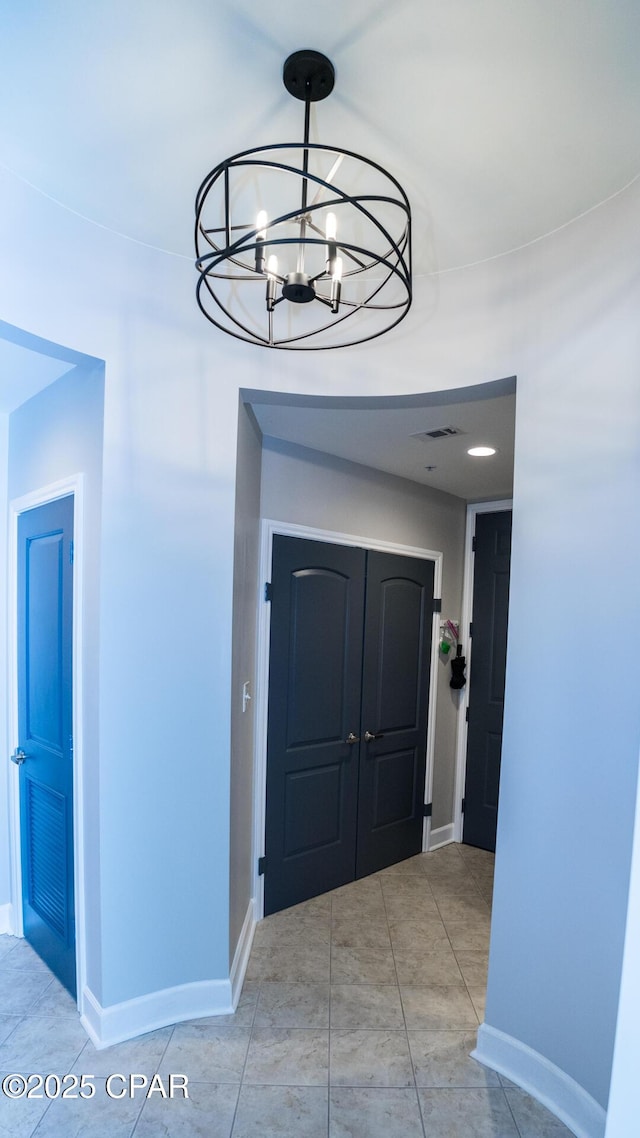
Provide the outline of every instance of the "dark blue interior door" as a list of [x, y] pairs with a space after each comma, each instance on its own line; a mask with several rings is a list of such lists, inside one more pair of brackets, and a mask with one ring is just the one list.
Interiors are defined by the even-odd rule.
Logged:
[[355, 873], [356, 828], [365, 553], [359, 549], [277, 535], [273, 545], [265, 849], [265, 916], [351, 881]]
[[73, 497], [66, 497], [22, 513], [18, 520], [18, 712], [19, 742], [15, 758], [19, 761], [23, 919], [25, 937], [70, 992], [76, 995], [73, 832], [72, 648], [73, 564]]
[[362, 695], [357, 854], [356, 877], [362, 877], [419, 853], [422, 847], [426, 759], [427, 722], [432, 632], [434, 562], [380, 552], [368, 551], [367, 560]]
[[469, 687], [469, 705], [463, 841], [468, 844], [495, 851], [501, 758], [506, 660], [512, 516], [510, 510], [493, 513], [479, 514], [476, 520], [474, 570], [472, 654]]

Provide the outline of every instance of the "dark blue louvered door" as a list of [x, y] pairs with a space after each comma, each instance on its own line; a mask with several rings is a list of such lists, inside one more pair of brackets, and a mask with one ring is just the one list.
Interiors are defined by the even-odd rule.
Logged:
[[25, 937], [73, 996], [76, 991], [73, 838], [72, 645], [73, 569], [73, 497], [65, 497], [20, 514], [18, 522], [18, 707], [19, 744], [13, 759], [19, 759], [23, 920]]

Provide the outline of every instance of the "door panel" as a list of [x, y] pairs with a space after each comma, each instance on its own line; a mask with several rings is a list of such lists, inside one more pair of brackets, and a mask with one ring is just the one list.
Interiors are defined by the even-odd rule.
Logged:
[[345, 742], [350, 732], [357, 736], [360, 711], [365, 554], [362, 550], [285, 537], [275, 537], [273, 551], [267, 764], [265, 914], [276, 911], [353, 880], [355, 859], [355, 819], [357, 807], [358, 745]]
[[512, 516], [510, 510], [478, 515], [476, 520], [473, 607], [473, 636], [469, 688], [469, 714], [463, 842], [489, 850], [495, 850], [501, 756], [507, 636], [511, 535]]
[[[369, 551], [367, 557], [367, 581], [364, 646], [356, 877], [364, 876], [420, 852], [422, 845], [427, 720], [432, 627], [434, 564], [428, 561]], [[384, 737], [365, 741], [365, 732]]]
[[18, 713], [19, 747], [26, 757], [20, 766], [21, 849], [24, 929], [26, 938], [74, 996], [76, 990], [73, 837], [72, 665], [72, 620], [73, 588], [71, 554], [73, 530], [73, 497], [65, 498], [23, 513], [18, 520]]

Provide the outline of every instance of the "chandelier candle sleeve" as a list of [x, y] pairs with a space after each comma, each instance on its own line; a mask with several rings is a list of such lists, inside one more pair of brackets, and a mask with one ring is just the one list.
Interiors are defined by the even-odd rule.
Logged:
[[271, 254], [268, 259], [267, 268], [268, 275], [267, 280], [267, 311], [272, 312], [275, 306], [276, 290], [276, 277], [278, 269], [278, 256]]
[[336, 257], [334, 260], [332, 281], [331, 288], [331, 310], [335, 315], [339, 310], [341, 291], [341, 286], [343, 262], [341, 257]]
[[266, 230], [268, 223], [268, 217], [265, 210], [260, 210], [257, 215], [256, 224], [257, 233], [256, 238], [255, 263], [256, 272], [260, 273], [264, 273], [264, 243], [266, 239]]
[[398, 181], [378, 163], [345, 148], [310, 141], [311, 104], [323, 100], [332, 91], [336, 75], [332, 63], [320, 53], [306, 49], [292, 54], [284, 64], [283, 79], [287, 91], [305, 104], [303, 141], [283, 142], [243, 150], [214, 166], [197, 192], [195, 233], [198, 305], [208, 320], [220, 329], [248, 343], [280, 349], [328, 349], [365, 342], [389, 331], [406, 316], [412, 301], [411, 260], [411, 213], [408, 198]]

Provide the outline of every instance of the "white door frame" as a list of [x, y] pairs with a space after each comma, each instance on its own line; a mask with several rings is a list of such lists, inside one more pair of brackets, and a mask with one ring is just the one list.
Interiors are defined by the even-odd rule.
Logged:
[[[359, 536], [267, 519], [261, 521], [256, 659], [256, 691], [254, 757], [254, 807], [253, 874], [254, 919], [259, 920], [264, 914], [264, 877], [258, 874], [258, 859], [265, 853], [268, 700], [269, 681], [270, 604], [265, 601], [264, 586], [271, 578], [273, 539], [275, 535], [297, 537], [334, 544], [359, 547], [376, 551], [409, 556], [434, 562], [434, 598], [441, 597], [443, 556], [442, 552], [382, 541], [375, 537]], [[425, 788], [425, 804], [432, 801], [437, 681], [438, 639], [440, 613], [433, 613], [433, 621], [428, 709]], [[431, 818], [424, 818], [422, 848], [428, 850], [431, 830]]]
[[[73, 545], [74, 550], [73, 573], [72, 721], [73, 743], [73, 801], [74, 869], [77, 1001], [79, 1005], [86, 981], [86, 916], [84, 867], [83, 718], [83, 658], [84, 476], [78, 473], [12, 500], [9, 505], [8, 626], [8, 683], [9, 703], [8, 726], [8, 753], [12, 753], [18, 744], [18, 520], [21, 514], [38, 506], [72, 495], [74, 503]], [[12, 922], [14, 935], [24, 936], [23, 919], [20, 826], [19, 768], [10, 762], [9, 804], [12, 902]]]
[[456, 753], [456, 769], [454, 807], [454, 841], [462, 842], [463, 818], [462, 803], [465, 785], [468, 726], [466, 717], [469, 704], [470, 674], [472, 647], [472, 638], [467, 634], [472, 620], [474, 576], [473, 538], [478, 514], [499, 512], [512, 510], [513, 505], [512, 498], [494, 501], [469, 504], [467, 508], [464, 561], [463, 592], [460, 632], [460, 642], [466, 645], [466, 669], [467, 683], [464, 689], [464, 697], [461, 701], [458, 710], [458, 723]]

